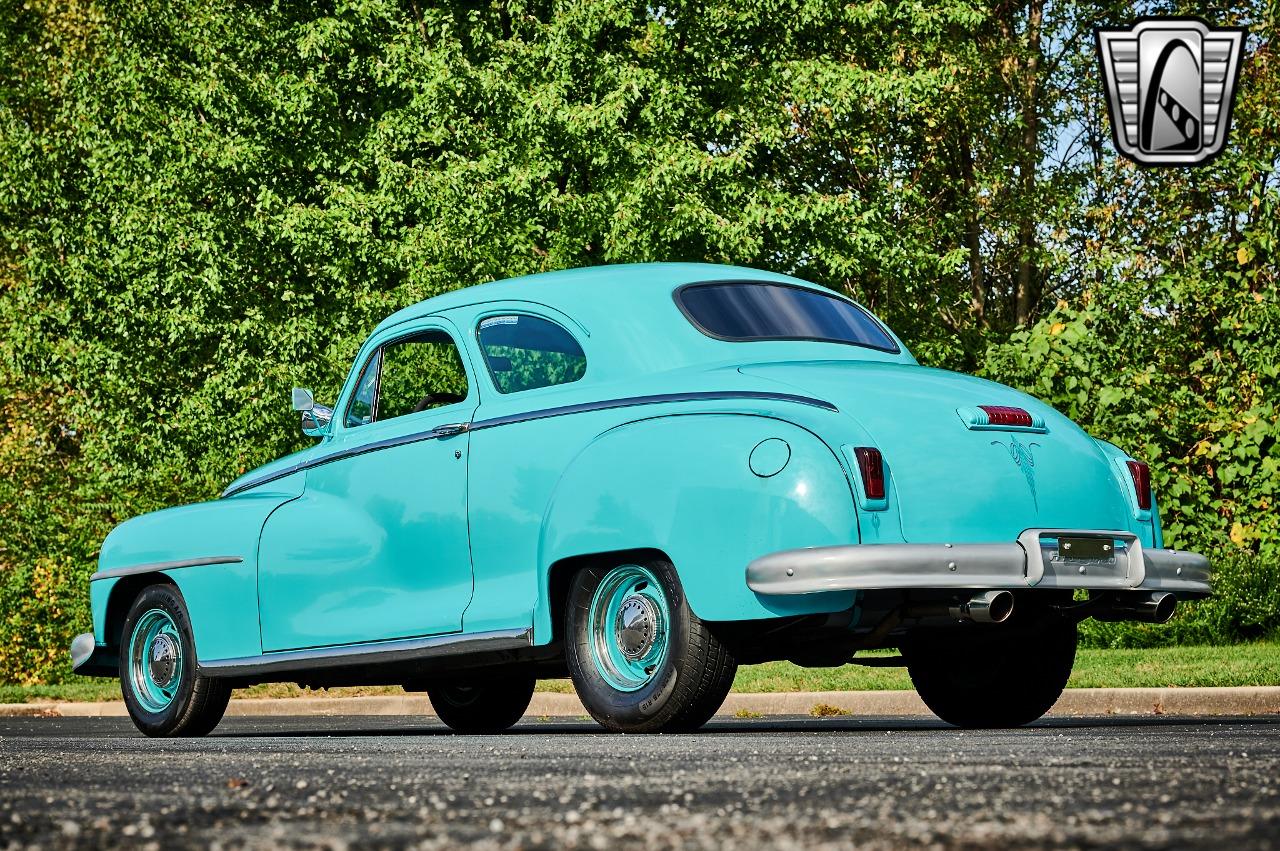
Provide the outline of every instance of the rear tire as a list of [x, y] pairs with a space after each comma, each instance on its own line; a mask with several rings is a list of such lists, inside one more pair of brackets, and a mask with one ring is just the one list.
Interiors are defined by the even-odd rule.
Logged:
[[134, 601], [126, 618], [121, 636], [119, 665], [122, 693], [129, 715], [138, 729], [149, 737], [193, 737], [206, 735], [218, 725], [228, 705], [231, 689], [225, 681], [199, 675], [192, 629], [183, 599], [176, 588], [165, 583], [145, 588]]
[[1031, 631], [994, 628], [947, 634], [937, 639], [914, 643], [906, 654], [908, 672], [921, 699], [941, 719], [958, 727], [974, 729], [1008, 728], [1026, 725], [1042, 717], [1061, 696], [1072, 669], [1077, 643], [1076, 624], [1054, 619]]
[[530, 703], [536, 683], [533, 676], [513, 676], [497, 679], [472, 682], [457, 681], [429, 686], [427, 692], [438, 717], [450, 728], [461, 733], [497, 733], [510, 728], [523, 716]]
[[733, 682], [738, 665], [727, 649], [690, 609], [674, 566], [663, 559], [581, 570], [573, 578], [566, 610], [566, 647], [569, 670], [578, 695], [593, 718], [610, 731], [638, 733], [691, 731], [703, 726], [721, 706]]

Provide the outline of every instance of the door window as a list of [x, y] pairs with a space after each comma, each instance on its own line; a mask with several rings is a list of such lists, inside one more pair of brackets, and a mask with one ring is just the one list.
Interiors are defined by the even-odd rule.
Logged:
[[481, 321], [478, 330], [478, 340], [495, 385], [504, 394], [576, 381], [584, 375], [586, 368], [586, 356], [577, 341], [560, 325], [540, 317], [522, 314], [491, 316]]
[[463, 401], [468, 393], [467, 377], [456, 344], [447, 333], [434, 329], [392, 341], [379, 348], [369, 360], [360, 377], [345, 417], [346, 427], [354, 427], [373, 422], [378, 422]]

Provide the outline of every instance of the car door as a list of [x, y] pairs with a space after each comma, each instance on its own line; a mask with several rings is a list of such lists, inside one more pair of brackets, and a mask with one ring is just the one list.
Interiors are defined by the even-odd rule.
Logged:
[[368, 354], [353, 385], [335, 411], [331, 434], [308, 467], [302, 496], [274, 512], [264, 526], [259, 553], [259, 603], [263, 650], [275, 651], [389, 640], [459, 631], [473, 589], [467, 526], [467, 474], [469, 435], [466, 429], [478, 402], [471, 370], [454, 328], [443, 319], [431, 319], [384, 334]]

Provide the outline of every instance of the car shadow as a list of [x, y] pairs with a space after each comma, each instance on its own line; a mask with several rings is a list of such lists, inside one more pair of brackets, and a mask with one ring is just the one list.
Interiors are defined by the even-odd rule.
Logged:
[[[861, 719], [849, 717], [812, 718], [797, 715], [763, 719], [716, 718], [695, 733], [665, 734], [692, 737], [717, 737], [769, 733], [805, 733], [820, 732], [847, 733], [938, 732], [1035, 735], [1046, 731], [1186, 727], [1206, 728], [1225, 727], [1280, 727], [1280, 715], [1203, 717], [1164, 715], [1134, 716], [1049, 717], [1023, 728], [967, 731], [933, 718], [914, 717]], [[211, 735], [216, 738], [281, 738], [381, 737], [390, 736], [435, 737], [476, 736], [456, 732], [435, 721], [424, 724], [419, 716], [381, 716], [377, 718], [349, 716], [333, 717], [228, 718]], [[501, 734], [484, 734], [486, 738], [511, 737], [615, 735], [591, 721], [556, 719], [526, 719]]]

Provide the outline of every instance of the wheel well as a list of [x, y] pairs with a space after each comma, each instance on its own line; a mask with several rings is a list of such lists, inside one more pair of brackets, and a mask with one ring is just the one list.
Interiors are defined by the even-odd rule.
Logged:
[[112, 587], [107, 603], [104, 630], [104, 638], [108, 646], [119, 647], [125, 619], [133, 602], [144, 589], [152, 585], [163, 584], [176, 585], [169, 577], [162, 573], [133, 574], [122, 578]]
[[564, 637], [564, 620], [568, 594], [574, 574], [585, 568], [595, 566], [611, 566], [630, 561], [644, 562], [658, 559], [671, 561], [665, 553], [655, 548], [636, 548], [579, 555], [562, 559], [552, 564], [548, 572], [548, 596], [554, 641], [561, 641]]

